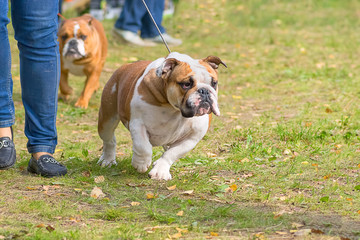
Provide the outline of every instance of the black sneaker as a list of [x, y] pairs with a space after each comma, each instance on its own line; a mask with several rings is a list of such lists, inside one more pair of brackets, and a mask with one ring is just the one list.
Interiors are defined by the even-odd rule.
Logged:
[[[8, 137], [1, 137], [0, 140], [0, 170], [4, 170], [9, 168], [13, 166], [15, 164], [16, 160], [16, 153], [15, 146], [12, 140]], [[11, 127], [11, 133], [13, 137], [13, 132]]]
[[50, 177], [61, 176], [66, 175], [67, 171], [66, 167], [55, 160], [52, 156], [48, 155], [43, 155], [36, 161], [32, 156], [29, 162], [27, 170], [32, 173], [38, 174], [45, 177]]

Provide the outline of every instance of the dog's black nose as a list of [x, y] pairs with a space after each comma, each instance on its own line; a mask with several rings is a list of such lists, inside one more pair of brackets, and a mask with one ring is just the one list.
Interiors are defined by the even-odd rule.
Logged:
[[204, 96], [204, 97], [209, 95], [209, 93], [208, 89], [204, 88], [200, 88], [199, 90], [198, 88], [198, 93], [199, 91], [200, 95]]
[[73, 47], [77, 46], [77, 41], [75, 40], [71, 40], [69, 43], [70, 48], [71, 47]]

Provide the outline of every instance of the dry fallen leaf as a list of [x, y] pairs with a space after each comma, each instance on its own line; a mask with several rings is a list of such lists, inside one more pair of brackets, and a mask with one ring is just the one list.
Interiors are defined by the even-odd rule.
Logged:
[[152, 193], [147, 193], [146, 196], [148, 200], [156, 198], [157, 196]]
[[104, 176], [97, 176], [99, 177], [95, 177], [94, 180], [95, 183], [101, 183], [105, 181], [105, 180]]
[[131, 206], [136, 206], [140, 205], [140, 202], [131, 202]]
[[283, 153], [284, 155], [288, 155], [292, 154], [291, 150], [287, 149], [285, 149]]
[[322, 230], [318, 229], [311, 229], [311, 232], [317, 234], [325, 234]]
[[325, 111], [327, 113], [332, 113], [334, 111], [329, 108], [326, 108]]
[[42, 224], [39, 224], [35, 227], [40, 228], [46, 227], [45, 226], [45, 224], [41, 223]]
[[55, 228], [53, 226], [49, 225], [45, 228], [50, 232], [51, 232], [55, 230]]
[[277, 212], [272, 213], [274, 214], [274, 219], [276, 219], [280, 217], [285, 213], [287, 212], [284, 210], [280, 210], [282, 211], [275, 213]]
[[234, 95], [232, 95], [232, 98], [235, 99], [242, 99], [242, 96]]
[[176, 233], [170, 236], [171, 238], [172, 240], [172, 238], [176, 239], [182, 237], [182, 235], [179, 231], [178, 233]]
[[219, 236], [219, 234], [215, 232], [210, 232], [210, 235], [213, 236]]
[[292, 225], [293, 228], [298, 228], [296, 229], [303, 227], [304, 225], [299, 223], [293, 222]]
[[192, 195], [194, 191], [195, 190], [187, 190], [189, 191], [185, 191], [181, 194], [188, 195]]
[[91, 192], [90, 196], [93, 198], [98, 199], [96, 198], [101, 198], [105, 197], [105, 195], [101, 189], [102, 188], [96, 187], [95, 186]]
[[174, 185], [172, 186], [166, 188], [171, 191], [176, 189], [176, 185]]
[[182, 211], [180, 211], [175, 215], [179, 216], [183, 216], [184, 212], [185, 211], [180, 210]]
[[231, 192], [229, 193], [236, 191], [237, 189], [237, 185], [235, 184], [230, 185], [228, 188], [225, 189], [226, 192]]
[[251, 161], [247, 158], [243, 158], [243, 159], [239, 161], [241, 162], [249, 162]]
[[327, 180], [328, 179], [331, 177], [331, 174], [328, 174], [324, 176], [323, 179]]
[[217, 157], [217, 154], [215, 153], [207, 152], [207, 157], [210, 158]]
[[91, 175], [89, 171], [85, 171], [81, 173], [82, 175], [82, 176], [86, 177], [90, 177], [90, 175]]
[[306, 236], [310, 234], [311, 234], [311, 229], [301, 229], [294, 233], [295, 236]]
[[176, 227], [176, 230], [179, 232], [184, 233], [188, 233], [188, 230], [187, 229], [183, 229]]

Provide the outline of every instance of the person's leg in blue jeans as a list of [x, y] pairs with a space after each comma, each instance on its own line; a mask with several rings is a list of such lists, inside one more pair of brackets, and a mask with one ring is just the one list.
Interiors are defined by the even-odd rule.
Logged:
[[[136, 33], [141, 30], [141, 35], [143, 35], [143, 31], [145, 31], [147, 37], [153, 37], [159, 34], [158, 33], [157, 30], [149, 16], [145, 7], [142, 0], [126, 0], [122, 11], [120, 16], [116, 22], [115, 27], [119, 29], [126, 30]], [[146, 3], [156, 22], [162, 33], [166, 31], [161, 25], [162, 18], [162, 14], [164, 7], [164, 1], [152, 0], [146, 0]], [[150, 22], [144, 22], [148, 20]]]
[[60, 59], [57, 38], [58, 20], [57, 16], [59, 4], [58, 0], [11, 0], [11, 12], [12, 22], [20, 54], [20, 75], [22, 91], [22, 98], [25, 111], [25, 134], [28, 139], [27, 149], [32, 155], [28, 170], [32, 172], [51, 177], [66, 174], [66, 168], [58, 163], [53, 159], [52, 154], [55, 150], [57, 143], [56, 120], [58, 88], [59, 84], [60, 64]]
[[[128, 42], [139, 45], [148, 46], [153, 46], [157, 43], [162, 41], [157, 30], [146, 9], [142, 1], [143, 0], [126, 0], [122, 11], [120, 16], [115, 24], [115, 32]], [[164, 7], [164, 0], [145, 0], [146, 3], [154, 19], [160, 30], [164, 35], [165, 40], [170, 44], [177, 45], [181, 44], [181, 40], [173, 38], [169, 35], [165, 33], [165, 28], [161, 25]], [[141, 38], [136, 35], [140, 31]], [[144, 42], [143, 39], [149, 40]]]
[[20, 75], [22, 90], [22, 97], [25, 110], [25, 133], [28, 138], [28, 150], [30, 153], [43, 152], [53, 153], [57, 144], [56, 122], [57, 102], [60, 69], [59, 52], [57, 40], [57, 31], [58, 21], [57, 17], [58, 9], [58, 1], [52, 0], [43, 0], [39, 1], [25, 0], [11, 0], [11, 13], [15, 34], [15, 38], [18, 42], [18, 46], [20, 53]]
[[10, 46], [8, 36], [7, 26], [10, 21], [7, 16], [8, 12], [8, 0], [0, 0], [0, 47], [0, 65], [1, 69], [0, 74], [0, 128], [7, 128], [15, 123], [15, 119], [14, 106], [12, 98], [12, 87], [13, 85], [11, 75], [11, 57]]
[[[161, 33], [165, 33], [165, 28], [161, 25], [163, 17], [163, 13], [165, 2], [166, 1], [150, 0], [146, 0], [146, 2], [151, 13], [155, 21], [159, 28]], [[151, 38], [155, 37], [159, 35], [158, 31], [155, 26], [150, 16], [146, 10], [146, 13], [141, 20], [141, 29], [140, 29], [142, 38]], [[142, 2], [142, 0], [138, 1]]]
[[10, 128], [15, 122], [15, 112], [14, 105], [12, 97], [12, 93], [13, 85], [11, 74], [11, 54], [9, 41], [8, 36], [7, 26], [10, 21], [7, 16], [8, 16], [8, 0], [0, 0], [0, 60], [0, 169], [6, 169], [13, 166], [16, 160], [16, 156], [15, 147], [12, 141], [12, 133]]

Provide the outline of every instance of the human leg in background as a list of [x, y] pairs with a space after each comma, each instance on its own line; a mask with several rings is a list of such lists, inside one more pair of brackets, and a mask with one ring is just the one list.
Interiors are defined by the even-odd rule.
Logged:
[[[165, 1], [164, 0], [158, 1], [160, 0], [146, 0], [149, 9], [165, 40], [169, 45], [176, 46], [182, 44], [182, 40], [178, 39], [175, 38], [166, 33], [165, 29], [162, 25], [163, 13], [165, 5]], [[157, 29], [154, 24], [149, 14], [146, 11], [146, 13], [142, 19], [141, 30], [141, 38], [149, 42], [160, 43], [162, 43], [162, 39], [159, 34]], [[142, 0], [135, 0], [138, 1], [142, 2]]]
[[119, 18], [117, 20], [114, 27], [114, 33], [121, 37], [124, 40], [129, 43], [142, 46], [154, 46], [157, 44], [150, 42], [146, 42], [141, 39], [138, 34], [142, 27], [142, 20], [146, 13], [146, 9], [143, 4], [141, 0], [126, 0]]
[[112, 19], [117, 18], [119, 17], [122, 10], [123, 1], [115, 0], [107, 0], [106, 3], [106, 8], [105, 19]]
[[[165, 1], [163, 0], [146, 0], [146, 3], [156, 23], [159, 28], [161, 33], [165, 33], [165, 29], [162, 25], [163, 13]], [[159, 34], [158, 31], [153, 22], [150, 16], [144, 6], [138, 6], [145, 10], [145, 13], [141, 20], [141, 30], [140, 28], [141, 33], [140, 36], [145, 39], [146, 38], [152, 38], [160, 35]], [[138, 3], [142, 5], [143, 5], [142, 0], [135, 0], [140, 2]]]
[[104, 19], [104, 11], [105, 10], [101, 9], [101, 0], [91, 0], [90, 3], [90, 12], [89, 10], [90, 15], [91, 15], [98, 20], [101, 21]]
[[28, 139], [27, 149], [32, 155], [30, 160], [28, 170], [35, 173], [50, 177], [66, 174], [66, 168], [51, 157], [55, 150], [57, 143], [57, 138], [56, 121], [58, 90], [60, 74], [60, 57], [57, 39], [58, 19], [57, 17], [59, 0], [11, 0], [12, 5], [11, 10], [12, 20], [15, 33], [15, 38], [18, 42], [18, 46], [20, 54], [20, 75], [22, 91], [22, 98], [25, 111], [25, 134]]

